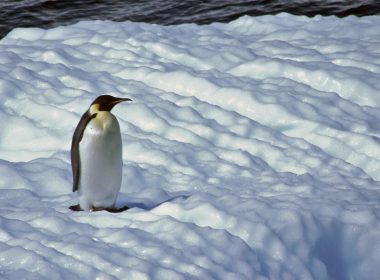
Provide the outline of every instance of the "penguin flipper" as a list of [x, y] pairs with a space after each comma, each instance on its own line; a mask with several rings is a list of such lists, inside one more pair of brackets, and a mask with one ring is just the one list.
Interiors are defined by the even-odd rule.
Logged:
[[77, 191], [78, 189], [79, 180], [80, 176], [80, 163], [79, 144], [82, 139], [85, 128], [92, 118], [95, 118], [97, 114], [90, 115], [88, 111], [81, 117], [81, 118], [77, 126], [73, 135], [71, 147], [71, 161], [73, 177], [73, 192]]

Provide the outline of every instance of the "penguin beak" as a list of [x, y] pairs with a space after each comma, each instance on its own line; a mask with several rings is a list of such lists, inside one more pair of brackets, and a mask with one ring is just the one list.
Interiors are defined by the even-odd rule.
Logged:
[[132, 101], [132, 99], [128, 98], [116, 98], [115, 101], [112, 102], [112, 103], [114, 106], [119, 103], [126, 101]]

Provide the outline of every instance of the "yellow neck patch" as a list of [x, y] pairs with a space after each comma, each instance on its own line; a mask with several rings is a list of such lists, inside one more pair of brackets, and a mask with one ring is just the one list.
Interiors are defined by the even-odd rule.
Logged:
[[92, 104], [89, 109], [90, 115], [93, 115], [99, 112], [100, 105], [98, 104]]

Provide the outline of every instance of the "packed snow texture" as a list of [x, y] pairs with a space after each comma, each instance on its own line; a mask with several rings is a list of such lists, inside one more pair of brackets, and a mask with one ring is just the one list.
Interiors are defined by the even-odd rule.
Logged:
[[[229, 24], [162, 26], [139, 23], [90, 21], [48, 30], [33, 28], [12, 30], [0, 43], [0, 279], [314, 279], [379, 279], [380, 269], [380, 17], [348, 18], [323, 17], [307, 18], [282, 14], [277, 16], [243, 17]], [[68, 207], [78, 202], [76, 193], [71, 192], [70, 142], [75, 126], [94, 98], [101, 94], [132, 98], [133, 102], [116, 106], [113, 111], [120, 123], [123, 141], [123, 182], [117, 205], [128, 204], [132, 209], [121, 213], [69, 211]]]

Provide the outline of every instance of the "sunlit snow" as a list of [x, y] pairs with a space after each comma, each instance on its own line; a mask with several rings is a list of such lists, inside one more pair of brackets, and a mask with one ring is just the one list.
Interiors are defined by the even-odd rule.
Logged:
[[[314, 279], [379, 279], [380, 269], [380, 17], [348, 18], [323, 17], [309, 18], [282, 14], [277, 16], [243, 17], [229, 24], [163, 26], [126, 22], [89, 21], [48, 30], [33, 28], [15, 29], [0, 42], [0, 279]], [[134, 102], [118, 105], [113, 111], [120, 123], [123, 141], [123, 181], [118, 205], [128, 204], [132, 209], [121, 213], [69, 211], [68, 207], [78, 202], [76, 193], [71, 193], [70, 143], [76, 124], [93, 99], [101, 94], [132, 98]]]

